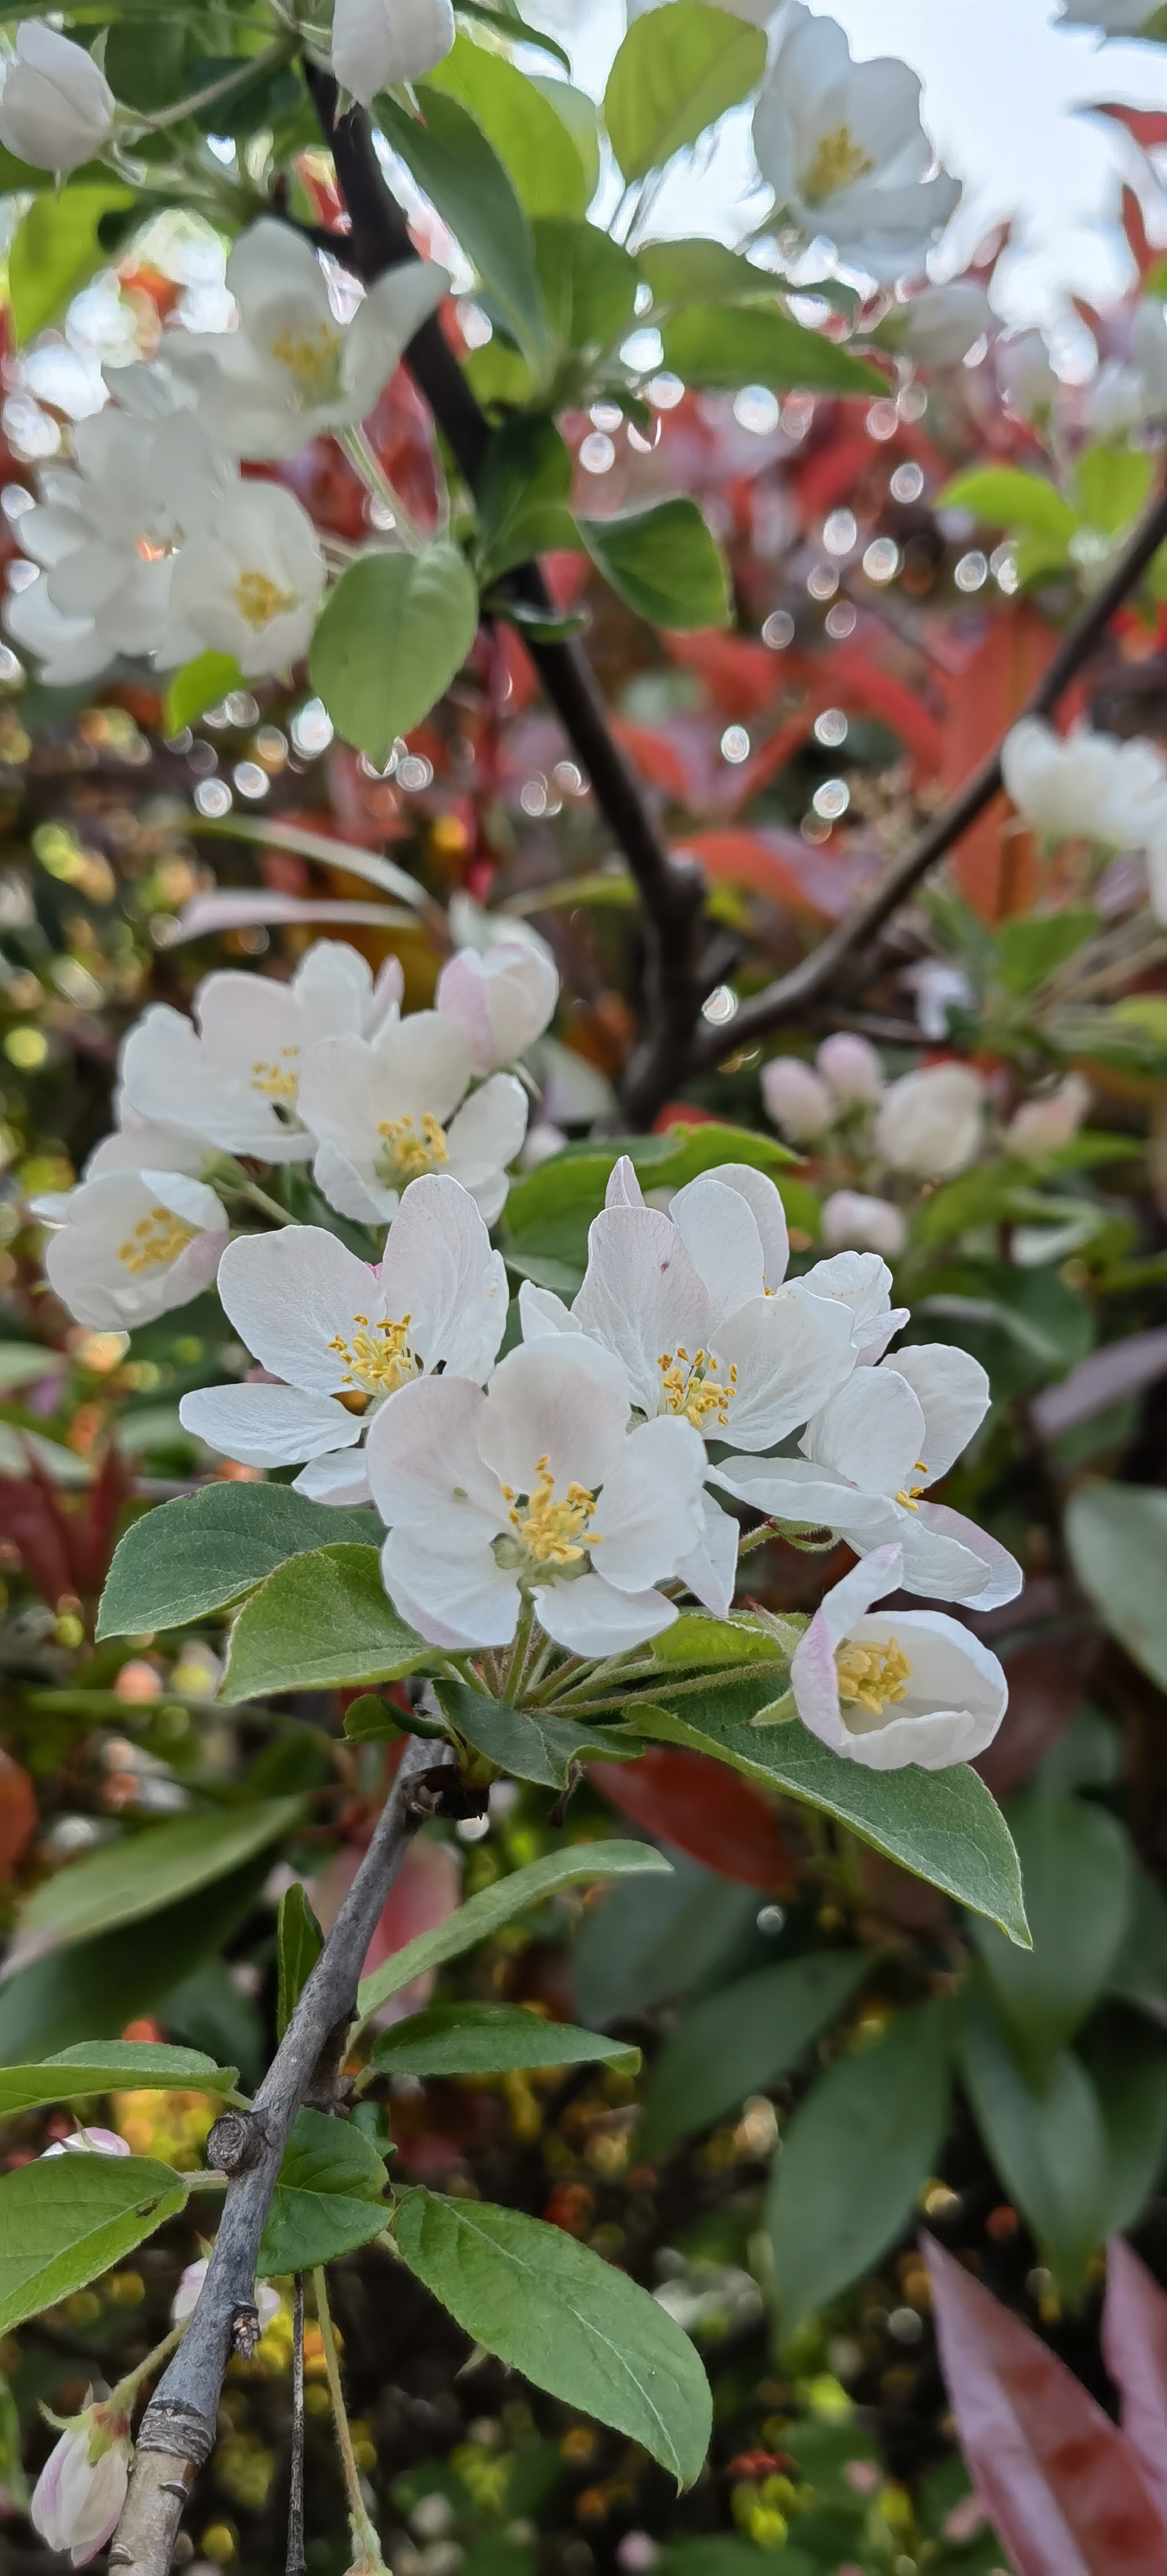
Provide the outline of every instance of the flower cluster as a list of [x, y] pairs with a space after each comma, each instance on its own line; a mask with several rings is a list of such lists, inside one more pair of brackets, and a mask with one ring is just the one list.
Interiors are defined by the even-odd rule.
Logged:
[[[954, 1059], [920, 1067], [888, 1084], [875, 1049], [861, 1036], [840, 1032], [821, 1043], [813, 1067], [794, 1055], [774, 1057], [763, 1068], [761, 1082], [764, 1105], [773, 1123], [793, 1144], [858, 1151], [871, 1166], [925, 1181], [946, 1180], [975, 1161], [985, 1135], [986, 1087], [977, 1070]], [[834, 1192], [823, 1204], [824, 1238], [831, 1247], [875, 1251], [891, 1259], [904, 1250], [908, 1234], [902, 1211], [892, 1201], [847, 1188]]]
[[1039, 718], [1026, 718], [1006, 738], [1001, 752], [1004, 783], [1017, 809], [1043, 840], [1053, 847], [1069, 840], [1089, 842], [1107, 855], [1131, 850], [1145, 854], [1152, 908], [1159, 920], [1167, 922], [1167, 760], [1158, 745], [1142, 737], [1125, 740], [1081, 726], [1063, 738]]
[[[96, 1147], [75, 1190], [38, 1201], [38, 1212], [54, 1227], [45, 1258], [50, 1283], [80, 1322], [121, 1331], [183, 1304], [211, 1283], [223, 1262], [225, 1303], [242, 1299], [250, 1325], [248, 1256], [258, 1245], [230, 1242], [228, 1203], [245, 1204], [255, 1190], [236, 1157], [273, 1166], [308, 1165], [323, 1207], [377, 1230], [392, 1221], [410, 1184], [431, 1175], [463, 1199], [482, 1246], [455, 1256], [447, 1227], [444, 1259], [462, 1263], [451, 1321], [476, 1353], [484, 1325], [470, 1294], [470, 1267], [485, 1265], [499, 1318], [489, 1356], [497, 1349], [506, 1307], [484, 1228], [500, 1214], [528, 1118], [527, 1092], [509, 1065], [545, 1030], [555, 1008], [559, 982], [547, 950], [530, 935], [503, 938], [481, 955], [456, 955], [439, 978], [435, 1009], [401, 1017], [401, 969], [394, 957], [375, 979], [362, 955], [344, 943], [322, 940], [307, 952], [290, 983], [233, 971], [212, 973], [195, 993], [193, 1022], [169, 1005], [151, 1005], [122, 1047], [116, 1130]], [[411, 1352], [425, 1366], [451, 1365], [461, 1341], [449, 1346], [434, 1310], [409, 1301], [416, 1320]], [[314, 1458], [357, 1436], [357, 1426], [320, 1441], [319, 1401], [307, 1446], [288, 1448], [300, 1425], [285, 1424], [276, 1457], [265, 1434], [261, 1464]], [[351, 1297], [333, 1274], [349, 1257], [331, 1235], [319, 1237], [334, 1265], [321, 1291], [334, 1331], [352, 1327]], [[318, 1394], [324, 1382], [281, 1346], [273, 1365], [280, 1375]], [[352, 1398], [365, 1382], [334, 1370], [331, 1379]], [[377, 1385], [389, 1383], [379, 1354]]]

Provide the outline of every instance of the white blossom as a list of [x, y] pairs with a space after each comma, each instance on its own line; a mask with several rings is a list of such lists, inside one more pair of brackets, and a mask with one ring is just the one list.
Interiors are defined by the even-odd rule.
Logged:
[[129, 2142], [120, 2134], [101, 2127], [82, 2126], [67, 2134], [62, 2140], [56, 2141], [43, 2151], [40, 2160], [55, 2158], [68, 2153], [93, 2153], [104, 2156], [127, 2157], [132, 2151]]
[[846, 1248], [877, 1253], [893, 1260], [904, 1250], [909, 1235], [904, 1214], [894, 1203], [882, 1198], [844, 1189], [834, 1193], [825, 1201], [822, 1211], [823, 1240], [833, 1250]]
[[799, 1057], [781, 1055], [768, 1060], [761, 1069], [760, 1084], [765, 1111], [773, 1124], [793, 1143], [810, 1144], [827, 1131], [838, 1115], [838, 1105], [826, 1081]]
[[44, 1255], [48, 1283], [77, 1320], [97, 1330], [128, 1331], [190, 1301], [212, 1282], [229, 1237], [229, 1219], [213, 1189], [177, 1170], [136, 1169], [110, 1170], [85, 1181], [60, 1201], [37, 1201], [36, 1212], [55, 1222]]
[[299, 1226], [235, 1241], [222, 1257], [218, 1289], [227, 1316], [267, 1380], [198, 1390], [183, 1397], [179, 1411], [184, 1427], [232, 1458], [263, 1469], [309, 1461], [296, 1486], [312, 1498], [346, 1503], [368, 1499], [361, 1440], [381, 1407], [414, 1378], [443, 1366], [457, 1376], [484, 1383], [495, 1360], [508, 1314], [506, 1272], [474, 1202], [455, 1180], [430, 1174], [407, 1189], [380, 1266], [371, 1268], [321, 1227]]
[[1024, 819], [1052, 843], [1069, 838], [1090, 840], [1113, 849], [1144, 848], [1167, 828], [1167, 763], [1157, 745], [1141, 737], [1127, 741], [1080, 726], [1063, 739], [1040, 718], [1025, 718], [1010, 731], [1002, 745], [1002, 771], [1006, 789]]
[[1160, 420], [1167, 411], [1167, 318], [1160, 298], [1142, 297], [1137, 306], [1131, 332], [1129, 354], [1125, 357], [1106, 360], [1087, 395], [1087, 416], [1091, 434], [1099, 440], [1115, 440], [1148, 422]]
[[473, 1074], [482, 1077], [516, 1061], [547, 1028], [559, 997], [559, 975], [547, 950], [523, 942], [500, 939], [481, 953], [465, 947], [443, 969], [436, 988], [436, 1009], [457, 1022], [468, 1040]]
[[526, 1596], [547, 1634], [572, 1652], [601, 1657], [641, 1643], [673, 1623], [677, 1609], [655, 1586], [678, 1575], [700, 1537], [705, 1448], [688, 1420], [657, 1418], [629, 1431], [629, 1388], [620, 1362], [582, 1335], [522, 1345], [500, 1363], [486, 1390], [450, 1374], [413, 1381], [379, 1412], [368, 1437], [368, 1471], [374, 1499], [390, 1530], [381, 1561], [386, 1588], [399, 1611], [431, 1642], [456, 1650], [509, 1644]]
[[944, 285], [926, 286], [893, 311], [879, 327], [878, 338], [922, 366], [945, 366], [959, 363], [980, 339], [994, 327], [997, 319], [984, 289], [973, 280], [961, 278]]
[[1031, 328], [1005, 337], [997, 342], [994, 354], [995, 373], [1001, 394], [1015, 414], [1038, 423], [1045, 421], [1060, 390], [1060, 380], [1053, 366], [1047, 344], [1040, 330]]
[[306, 1051], [327, 1036], [375, 1031], [395, 1017], [401, 988], [399, 963], [393, 959], [375, 982], [366, 961], [346, 942], [323, 940], [309, 948], [290, 983], [242, 971], [218, 971], [203, 980], [194, 996], [194, 1024], [169, 1005], [152, 1005], [128, 1036], [121, 1056], [122, 1115], [168, 1126], [225, 1150], [275, 1162], [305, 1160], [315, 1145], [297, 1112], [299, 1080]]
[[844, 1109], [856, 1106], [876, 1106], [884, 1090], [883, 1069], [877, 1051], [861, 1034], [839, 1030], [820, 1043], [816, 1058], [818, 1071], [836, 1102]]
[[488, 1224], [500, 1214], [508, 1188], [506, 1168], [520, 1151], [527, 1125], [527, 1095], [515, 1075], [498, 1072], [465, 1098], [472, 1075], [472, 1047], [460, 1024], [449, 1015], [432, 1010], [389, 1024], [370, 1042], [349, 1036], [324, 1039], [305, 1059], [300, 1090], [300, 1111], [318, 1140], [314, 1169], [318, 1186], [338, 1213], [375, 1226], [393, 1219], [404, 1188], [422, 1173], [440, 1171], [462, 1182], [476, 1199]]
[[895, 1169], [932, 1181], [960, 1173], [976, 1158], [983, 1132], [984, 1084], [973, 1068], [953, 1061], [920, 1068], [894, 1081], [885, 1094], [875, 1121], [874, 1149]]
[[774, 1519], [801, 1527], [834, 1529], [862, 1555], [888, 1544], [902, 1548], [904, 1585], [912, 1591], [989, 1609], [1016, 1597], [1024, 1578], [1012, 1555], [976, 1525], [949, 1507], [922, 1499], [959, 1456], [988, 1409], [990, 1382], [977, 1361], [957, 1347], [918, 1344], [873, 1368], [859, 1368], [808, 1426], [797, 1458], [727, 1457], [709, 1470], [715, 1483]]
[[[193, 2312], [203, 2288], [209, 2266], [209, 2258], [204, 2257], [185, 2267], [171, 2305], [171, 2323], [177, 2324], [185, 2321]], [[265, 2331], [280, 2313], [282, 2304], [280, 2294], [266, 2281], [256, 2280], [254, 2294], [261, 2332]]]
[[433, 69], [453, 47], [456, 30], [451, 0], [334, 0], [331, 48], [333, 69], [339, 86], [367, 108], [377, 93], [398, 83], [416, 81]]
[[226, 282], [239, 310], [238, 329], [209, 333], [171, 333], [166, 352], [175, 371], [193, 387], [216, 440], [237, 458], [290, 460], [316, 435], [359, 424], [369, 414], [408, 342], [449, 289], [448, 272], [430, 262], [410, 259], [386, 271], [362, 299], [351, 321], [342, 324], [334, 314], [323, 269], [311, 246], [291, 227], [264, 216], [239, 238], [227, 263]]
[[1004, 1142], [1012, 1152], [1026, 1160], [1040, 1163], [1072, 1142], [1078, 1131], [1090, 1105], [1091, 1093], [1089, 1084], [1081, 1075], [1070, 1072], [1052, 1089], [1025, 1102], [1015, 1113], [1004, 1132]]
[[871, 1615], [873, 1603], [899, 1587], [903, 1577], [902, 1550], [893, 1544], [875, 1549], [828, 1592], [792, 1656], [790, 1682], [799, 1718], [833, 1752], [875, 1770], [894, 1770], [912, 1764], [929, 1771], [974, 1759], [992, 1742], [1006, 1710], [1009, 1689], [999, 1660], [959, 1623], [941, 1613], [901, 1612]]
[[233, 656], [245, 677], [257, 677], [286, 670], [307, 652], [326, 584], [326, 567], [313, 522], [294, 494], [273, 483], [239, 484], [220, 502], [204, 535], [181, 548], [174, 561], [170, 589], [171, 624], [158, 649], [158, 659], [173, 666], [209, 648]]
[[69, 2553], [74, 2567], [84, 2567], [104, 2547], [116, 2527], [126, 2496], [132, 2450], [127, 2417], [99, 2404], [89, 2404], [78, 2417], [68, 2420], [35, 2485], [29, 2508], [31, 2524], [52, 2552]]
[[88, 51], [37, 19], [23, 20], [16, 30], [16, 55], [7, 68], [0, 100], [0, 144], [19, 159], [35, 167], [67, 174], [103, 151], [113, 130], [117, 103], [103, 73]]
[[777, 48], [755, 109], [753, 131], [759, 169], [776, 193], [770, 229], [793, 223], [807, 240], [827, 234], [839, 254], [879, 280], [891, 281], [915, 272], [959, 201], [960, 184], [941, 171], [930, 176], [935, 155], [919, 118], [920, 80], [906, 65], [889, 57], [855, 64], [843, 28], [791, 0], [779, 24]]

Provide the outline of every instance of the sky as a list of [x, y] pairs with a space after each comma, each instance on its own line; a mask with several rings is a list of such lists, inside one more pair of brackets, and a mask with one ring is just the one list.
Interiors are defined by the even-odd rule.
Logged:
[[[1114, 122], [1077, 113], [1083, 103], [1108, 99], [1167, 110], [1167, 46], [1126, 40], [1102, 45], [1094, 31], [1055, 24], [1056, 0], [808, 0], [817, 14], [833, 16], [845, 26], [857, 59], [894, 53], [918, 71], [924, 84], [924, 122], [946, 164], [964, 181], [966, 194], [943, 266], [961, 264], [994, 222], [1013, 215], [1016, 243], [999, 269], [995, 300], [1010, 324], [1038, 322], [1056, 331], [1072, 291], [1103, 302], [1130, 281], [1127, 255], [1115, 222], [1120, 177], [1138, 175], [1149, 207], [1156, 195], [1141, 157]], [[752, 174], [748, 118], [732, 117], [713, 164], [696, 183], [692, 170], [680, 169], [657, 200], [652, 229], [658, 233], [706, 232], [736, 239], [749, 228], [743, 209]], [[530, 12], [568, 44], [579, 84], [598, 96], [624, 25], [623, 0], [544, 0]], [[1167, 196], [1151, 234], [1167, 243]]]

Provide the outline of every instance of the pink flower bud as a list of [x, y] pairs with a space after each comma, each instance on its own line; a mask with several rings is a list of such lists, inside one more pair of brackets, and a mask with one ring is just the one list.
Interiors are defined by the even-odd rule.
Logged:
[[497, 942], [481, 954], [466, 948], [449, 961], [439, 978], [436, 996], [437, 1010], [458, 1023], [469, 1042], [474, 1073], [482, 1077], [515, 1060], [546, 1030], [558, 1000], [559, 976], [548, 951], [529, 942], [510, 940]]
[[907, 1226], [902, 1211], [888, 1200], [848, 1190], [835, 1192], [824, 1204], [822, 1214], [823, 1239], [830, 1250], [851, 1250], [877, 1253], [890, 1261], [903, 1251], [907, 1240]]
[[129, 2157], [132, 2152], [129, 2142], [123, 2136], [101, 2127], [81, 2127], [43, 2151], [42, 2160], [72, 2152], [89, 2152], [107, 2156]]
[[762, 1067], [761, 1086], [766, 1115], [793, 1143], [808, 1143], [823, 1134], [835, 1120], [839, 1107], [824, 1079], [798, 1057], [782, 1056], [770, 1060]]
[[840, 1031], [827, 1038], [817, 1050], [817, 1067], [835, 1099], [842, 1105], [875, 1105], [882, 1095], [884, 1084], [882, 1065], [874, 1047], [859, 1034]]
[[[187, 2267], [183, 2272], [172, 2302], [171, 2322], [177, 2324], [189, 2317], [195, 2308], [206, 2278], [209, 2258], [205, 2257]], [[256, 2282], [255, 2299], [261, 2331], [265, 2330], [281, 2311], [281, 2295], [265, 2282]]]
[[1035, 1162], [1041, 1162], [1071, 1142], [1077, 1133], [1088, 1108], [1091, 1096], [1089, 1085], [1080, 1075], [1072, 1073], [1064, 1078], [1053, 1091], [1024, 1103], [1015, 1114], [1005, 1131], [1005, 1142], [1014, 1154]]
[[121, 2413], [115, 2417], [102, 2404], [90, 2405], [66, 2426], [42, 2470], [31, 2499], [30, 2516], [34, 2528], [53, 2552], [70, 2552], [74, 2567], [84, 2566], [106, 2545], [116, 2527], [126, 2495], [132, 2450], [128, 2421]]
[[892, 1084], [884, 1096], [875, 1125], [875, 1149], [896, 1169], [930, 1180], [946, 1179], [974, 1162], [981, 1143], [985, 1087], [974, 1068], [950, 1061], [912, 1071]]

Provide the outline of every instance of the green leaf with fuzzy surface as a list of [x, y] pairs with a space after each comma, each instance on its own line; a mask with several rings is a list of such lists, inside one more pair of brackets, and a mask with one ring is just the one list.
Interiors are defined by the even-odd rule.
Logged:
[[187, 1814], [121, 1837], [62, 1869], [36, 1889], [21, 1914], [21, 1930], [49, 1935], [61, 1946], [151, 1915], [232, 1872], [283, 1835], [300, 1818], [301, 1800], [293, 1797], [272, 1799], [215, 1813]]
[[670, 1864], [656, 1848], [630, 1841], [615, 1840], [574, 1846], [548, 1855], [474, 1895], [442, 1926], [416, 1937], [362, 1982], [358, 1997], [359, 2014], [365, 2019], [416, 1978], [463, 1954], [522, 1912], [567, 1887], [649, 1873], [670, 1874]]
[[418, 726], [457, 675], [473, 645], [478, 627], [478, 589], [461, 553], [447, 538], [436, 538], [417, 554], [374, 552], [351, 563], [335, 587], [318, 622], [309, 654], [310, 677], [339, 734], [383, 768], [396, 740]]
[[265, 1693], [388, 1680], [433, 1660], [433, 1651], [400, 1619], [383, 1587], [377, 1548], [345, 1545], [323, 1547], [281, 1565], [245, 1604], [234, 1625], [221, 1698], [235, 1705]]
[[870, 398], [887, 390], [886, 378], [879, 369], [818, 331], [809, 330], [787, 314], [758, 305], [725, 306], [720, 303], [688, 304], [663, 325], [664, 362], [688, 384], [709, 391], [731, 391], [749, 383], [759, 383], [777, 392], [804, 391]]
[[229, 1482], [208, 1486], [197, 1494], [160, 1504], [135, 1521], [117, 1547], [100, 1606], [97, 1638], [143, 1634], [182, 1627], [243, 1597], [290, 1557], [339, 1541], [377, 1543], [384, 1535], [376, 1512], [340, 1510], [311, 1502], [284, 1486]]
[[477, 488], [479, 578], [485, 588], [510, 568], [550, 548], [578, 545], [575, 526], [569, 504], [573, 463], [553, 420], [545, 415], [525, 414], [502, 423], [490, 440]]
[[324, 1945], [322, 1931], [303, 1887], [297, 1882], [286, 1890], [280, 1902], [277, 1920], [277, 1966], [278, 1972], [277, 2039], [282, 2040], [293, 2012]]
[[257, 2266], [260, 2276], [307, 2270], [334, 2260], [364, 2244], [383, 2230], [389, 2216], [383, 2197], [387, 2178], [383, 2158], [360, 2128], [307, 2108], [298, 2113], [282, 2161], [264, 2228]]
[[591, 223], [546, 219], [534, 225], [535, 253], [547, 319], [553, 332], [565, 348], [597, 350], [634, 325], [637, 278], [637, 265], [622, 246]]
[[236, 2068], [222, 2068], [199, 2050], [138, 2042], [111, 2043], [96, 2041], [76, 2045], [39, 2064], [7, 2067], [0, 2070], [0, 2119], [43, 2105], [95, 2097], [123, 2089], [177, 2089], [221, 2093], [230, 2092], [236, 2080]]
[[404, 2261], [476, 2341], [561, 2401], [612, 2426], [639, 2444], [684, 2486], [693, 2485], [703, 2465], [711, 2428], [711, 2398], [704, 2370], [688, 2337], [650, 2295], [562, 2230], [514, 2210], [444, 2199], [418, 2188], [403, 2195], [394, 2214], [393, 2235]]
[[579, 1760], [633, 1758], [644, 1750], [642, 1741], [623, 1726], [602, 1724], [531, 1709], [525, 1711], [443, 1678], [434, 1684], [439, 1704], [451, 1725], [486, 1760], [516, 1777], [560, 1789], [566, 1786], [571, 1766]]
[[27, 2318], [75, 2293], [111, 2267], [184, 2207], [191, 2179], [152, 2159], [69, 2152], [35, 2161], [0, 2178], [0, 2332], [7, 2332]]
[[634, 21], [618, 50], [609, 75], [603, 103], [604, 123], [624, 179], [642, 179], [696, 139], [727, 110], [741, 102], [764, 75], [766, 59], [766, 34], [726, 11], [705, 5], [702, 0], [673, 0], [667, 19], [654, 11]]
[[458, 2002], [432, 2005], [395, 2026], [376, 2040], [372, 2063], [379, 2073], [431, 2076], [490, 2074], [604, 2060], [626, 2072], [635, 2073], [640, 2066], [640, 2050], [571, 2025], [555, 2022], [521, 2006], [493, 2003]]
[[164, 715], [165, 730], [168, 736], [176, 735], [195, 723], [209, 709], [214, 707], [231, 691], [240, 687], [243, 676], [233, 655], [209, 649], [187, 663], [173, 676], [167, 691]]

